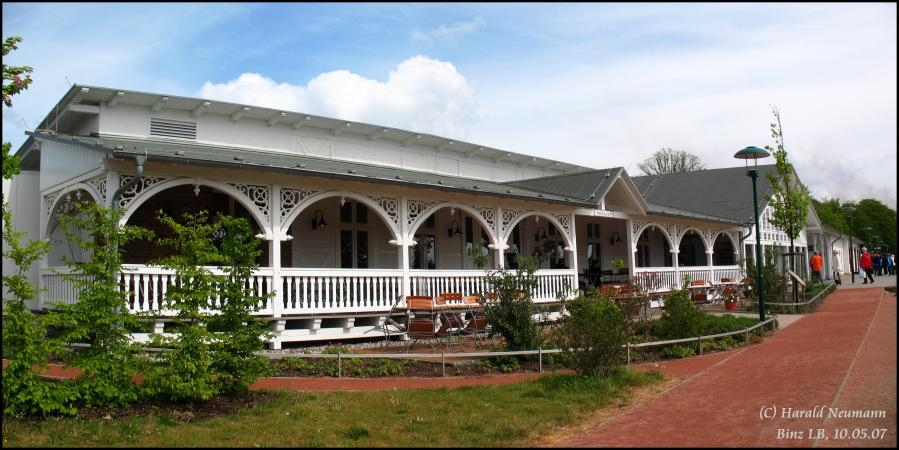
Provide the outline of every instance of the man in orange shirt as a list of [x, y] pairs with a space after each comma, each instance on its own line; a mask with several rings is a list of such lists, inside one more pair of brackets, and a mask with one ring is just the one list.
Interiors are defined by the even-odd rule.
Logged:
[[823, 266], [823, 259], [817, 251], [814, 251], [812, 256], [810, 260], [810, 266], [812, 274], [812, 281], [818, 283], [822, 282], [821, 274]]

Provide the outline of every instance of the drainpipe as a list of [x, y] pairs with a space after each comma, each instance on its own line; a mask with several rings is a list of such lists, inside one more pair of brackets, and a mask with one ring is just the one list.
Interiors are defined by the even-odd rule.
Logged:
[[[747, 233], [743, 234], [743, 235], [739, 240], [739, 248], [740, 256], [744, 261], [744, 269], [746, 269], [745, 264], [746, 259], [745, 256], [745, 246], [743, 242], [750, 236], [749, 232], [752, 230], [752, 226], [747, 226]], [[744, 276], [744, 277], [748, 275], [748, 271]]]
[[135, 155], [135, 176], [130, 179], [124, 186], [122, 186], [113, 194], [111, 206], [117, 209], [117, 203], [120, 196], [140, 181], [144, 175], [144, 164], [147, 158], [147, 155]]

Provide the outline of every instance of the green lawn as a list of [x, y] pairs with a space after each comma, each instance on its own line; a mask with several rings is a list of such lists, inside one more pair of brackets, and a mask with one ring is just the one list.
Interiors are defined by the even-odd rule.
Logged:
[[534, 447], [536, 438], [583, 421], [601, 408], [617, 408], [628, 402], [635, 388], [651, 388], [663, 378], [659, 372], [646, 373], [623, 368], [618, 374], [605, 378], [586, 378], [573, 375], [548, 374], [535, 381], [499, 386], [488, 385], [475, 387], [361, 392], [282, 392], [254, 408], [212, 419], [187, 421], [164, 415], [107, 419], [59, 419], [29, 420], [5, 418], [3, 425], [3, 447], [14, 447], [381, 447]]

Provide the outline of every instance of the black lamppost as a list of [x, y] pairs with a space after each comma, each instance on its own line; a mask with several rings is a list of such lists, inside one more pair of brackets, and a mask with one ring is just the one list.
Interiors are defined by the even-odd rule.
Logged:
[[[760, 238], [759, 214], [758, 199], [756, 181], [758, 177], [757, 164], [758, 159], [769, 157], [770, 153], [768, 151], [755, 147], [750, 146], [738, 151], [733, 157], [745, 160], [747, 168], [747, 174], [752, 180], [754, 209], [756, 248], [757, 286], [757, 290], [759, 298], [759, 313], [760, 321], [765, 321], [765, 295], [763, 279], [762, 262], [762, 254]], [[754, 160], [754, 165], [752, 169], [748, 169], [748, 159]]]
[[856, 271], [854, 264], [855, 259], [854, 256], [854, 248], [852, 238], [852, 215], [856, 209], [852, 205], [848, 205], [843, 209], [845, 210], [849, 228], [849, 254], [850, 262], [851, 281], [854, 285], [855, 279], [854, 275]]

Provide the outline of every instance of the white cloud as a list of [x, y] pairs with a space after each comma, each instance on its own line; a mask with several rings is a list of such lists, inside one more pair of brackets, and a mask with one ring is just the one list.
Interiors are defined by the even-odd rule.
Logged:
[[451, 63], [439, 61], [423, 56], [415, 56], [404, 61], [389, 73], [385, 82], [369, 79], [344, 69], [320, 74], [304, 85], [279, 83], [258, 73], [245, 73], [233, 80], [223, 83], [205, 82], [197, 95], [200, 97], [308, 113], [462, 139], [471, 123], [477, 119], [476, 107], [472, 99], [474, 93], [468, 82]]
[[442, 25], [434, 29], [422, 31], [416, 29], [412, 31], [412, 37], [413, 41], [453, 41], [461, 36], [473, 34], [486, 27], [486, 23], [484, 19], [477, 16], [474, 20], [465, 22], [458, 22], [451, 25]]

